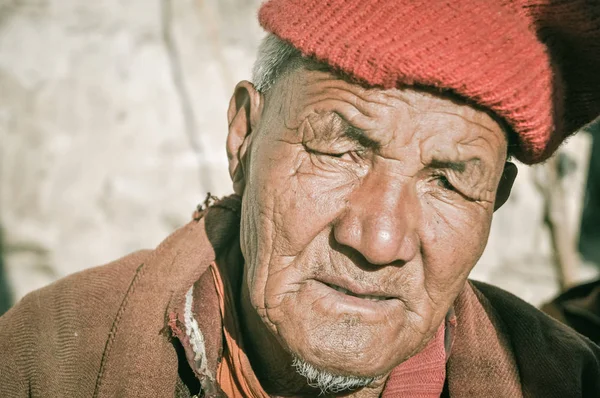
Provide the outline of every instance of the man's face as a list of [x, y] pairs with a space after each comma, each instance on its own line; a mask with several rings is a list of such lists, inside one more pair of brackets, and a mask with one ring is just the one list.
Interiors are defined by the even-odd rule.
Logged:
[[245, 279], [252, 305], [264, 323], [287, 351], [318, 368], [341, 375], [380, 376], [423, 348], [434, 335], [486, 245], [498, 186], [506, 160], [506, 137], [498, 124], [485, 112], [447, 98], [412, 89], [368, 90], [327, 73], [299, 69], [280, 79], [265, 98], [265, 104], [244, 156], [244, 177], [241, 240], [246, 272]]

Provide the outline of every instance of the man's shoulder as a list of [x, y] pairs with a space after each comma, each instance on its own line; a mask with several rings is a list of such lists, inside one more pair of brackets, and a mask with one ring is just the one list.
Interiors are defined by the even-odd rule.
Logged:
[[515, 357], [524, 386], [532, 390], [539, 391], [540, 387], [556, 385], [557, 380], [561, 380], [566, 383], [570, 379], [574, 383], [572, 392], [581, 389], [582, 394], [577, 396], [590, 396], [591, 392], [596, 394], [600, 392], [600, 347], [587, 338], [545, 314], [533, 306], [512, 294], [494, 286], [481, 282], [471, 281], [472, 285], [487, 299], [500, 318], [514, 350]]
[[69, 388], [74, 386], [71, 376], [77, 374], [79, 391], [72, 396], [83, 396], [92, 392], [105, 344], [118, 311], [132, 281], [150, 252], [140, 251], [103, 266], [92, 268], [70, 275], [43, 288], [30, 293], [0, 318], [0, 350], [4, 353], [0, 363], [0, 396], [21, 396], [23, 391], [30, 389], [33, 396], [44, 396], [44, 392], [65, 394]]
[[573, 345], [580, 348], [589, 347], [595, 351], [600, 349], [597, 345], [571, 328], [557, 321], [540, 310], [511, 293], [500, 288], [489, 284], [477, 281], [471, 281], [471, 284], [482, 294], [486, 297], [500, 316], [510, 329], [521, 331], [523, 336], [533, 338], [537, 338], [539, 334], [543, 335], [549, 341], [555, 342], [559, 340], [568, 345]]
[[72, 316], [80, 316], [86, 313], [93, 313], [96, 317], [114, 304], [117, 305], [138, 269], [152, 251], [146, 250], [132, 253], [119, 259], [107, 264], [87, 269], [64, 277], [49, 285], [28, 294], [2, 317], [10, 316], [15, 312], [23, 311], [37, 313], [41, 315], [51, 313], [55, 310], [61, 309], [69, 313], [68, 309], [74, 305]]
[[24, 300], [35, 301], [37, 305], [63, 307], [77, 303], [76, 313], [80, 316], [85, 313], [93, 313], [97, 316], [111, 307], [119, 305], [137, 271], [152, 252], [150, 249], [132, 253], [107, 264], [87, 269], [67, 276], [47, 286], [29, 294]]

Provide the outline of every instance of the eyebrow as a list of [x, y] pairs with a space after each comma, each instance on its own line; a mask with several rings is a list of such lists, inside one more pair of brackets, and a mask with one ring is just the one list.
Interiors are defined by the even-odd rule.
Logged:
[[442, 161], [434, 159], [430, 162], [429, 167], [437, 169], [447, 169], [461, 173], [465, 172], [468, 163], [480, 163], [479, 159], [475, 158], [468, 161], [456, 161], [458, 162], [450, 161]]
[[363, 147], [368, 149], [377, 150], [381, 148], [381, 143], [378, 141], [368, 136], [363, 130], [356, 127], [350, 124], [342, 115], [337, 112], [333, 112], [336, 117], [339, 121], [344, 132], [344, 136], [349, 139], [356, 142]]

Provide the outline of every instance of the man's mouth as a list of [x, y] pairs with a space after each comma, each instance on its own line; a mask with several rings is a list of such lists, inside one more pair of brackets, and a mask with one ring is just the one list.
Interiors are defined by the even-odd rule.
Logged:
[[346, 289], [339, 286], [327, 283], [323, 283], [333, 289], [344, 294], [355, 297], [372, 301], [382, 301], [392, 299], [392, 297], [383, 296], [379, 295], [374, 295], [358, 294]]

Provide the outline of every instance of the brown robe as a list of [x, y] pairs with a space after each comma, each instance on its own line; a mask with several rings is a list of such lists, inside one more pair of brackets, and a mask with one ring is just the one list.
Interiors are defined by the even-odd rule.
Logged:
[[[0, 319], [0, 397], [190, 397], [201, 385], [191, 369], [179, 340], [173, 337], [169, 314], [174, 313], [195, 281], [207, 280], [205, 271], [225, 249], [237, 243], [239, 227], [239, 197], [230, 197], [218, 203], [169, 237], [155, 250], [137, 252], [110, 264], [77, 273], [29, 294]], [[455, 341], [448, 363], [447, 379], [450, 397], [461, 396], [600, 397], [600, 347], [512, 295], [489, 285], [474, 283], [468, 284], [455, 303], [457, 322]], [[201, 323], [207, 339], [205, 366], [214, 373], [221, 358], [220, 332], [218, 309], [208, 295], [199, 314], [209, 314]], [[486, 355], [490, 347], [499, 345], [509, 350], [507, 356]], [[480, 321], [482, 312], [493, 327], [489, 331]], [[514, 367], [518, 372], [517, 378], [505, 372]]]
[[550, 302], [542, 306], [542, 310], [554, 318], [571, 327], [597, 344], [600, 344], [600, 279], [575, 286], [562, 293]]

